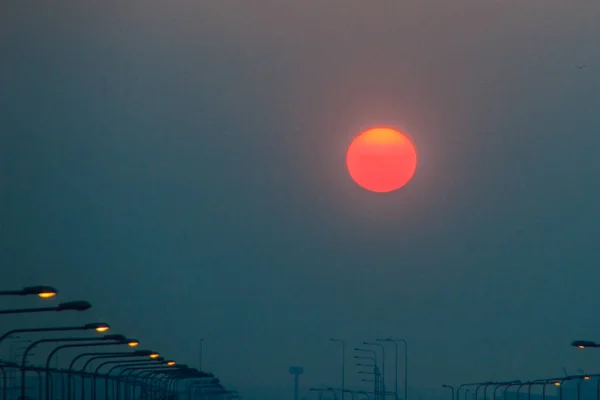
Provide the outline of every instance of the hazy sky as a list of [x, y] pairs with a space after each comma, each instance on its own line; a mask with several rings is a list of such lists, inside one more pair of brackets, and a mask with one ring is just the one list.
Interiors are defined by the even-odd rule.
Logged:
[[[348, 350], [361, 341], [389, 335], [409, 340], [411, 393], [436, 394], [441, 384], [494, 379], [522, 379], [561, 375], [561, 366], [592, 372], [600, 354], [579, 353], [568, 345], [575, 338], [600, 339], [600, 321], [597, 316], [600, 173], [600, 2], [596, 0], [236, 0], [136, 0], [48, 2], [13, 0], [0, 5], [0, 260], [3, 288], [48, 282], [61, 289], [60, 300], [87, 299], [95, 306], [87, 315], [59, 316], [65, 321], [107, 320], [117, 332], [140, 338], [143, 345], [189, 364], [197, 364], [198, 338], [204, 337], [204, 367], [251, 397], [268, 390], [281, 398], [291, 395], [290, 365], [304, 365], [303, 387], [338, 384], [339, 346], [326, 340], [332, 336], [348, 340]], [[355, 134], [375, 124], [403, 128], [414, 140], [420, 160], [414, 180], [401, 191], [385, 195], [365, 192], [351, 181], [345, 168], [345, 150]], [[359, 378], [348, 351], [347, 386], [358, 385]], [[30, 316], [18, 322], [35, 326], [49, 316]]]

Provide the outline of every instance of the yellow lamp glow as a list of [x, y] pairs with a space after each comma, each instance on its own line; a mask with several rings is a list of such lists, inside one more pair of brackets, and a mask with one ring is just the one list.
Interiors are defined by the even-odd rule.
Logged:
[[131, 347], [137, 347], [139, 344], [140, 343], [136, 340], [131, 340], [128, 342], [128, 346]]
[[154, 359], [159, 357], [159, 354], [157, 353], [152, 353], [151, 355], [150, 353], [150, 358]]
[[167, 364], [169, 366], [173, 366], [177, 363], [174, 361], [168, 361]]
[[54, 297], [57, 294], [54, 292], [43, 292], [38, 294], [38, 296], [41, 298], [46, 299]]

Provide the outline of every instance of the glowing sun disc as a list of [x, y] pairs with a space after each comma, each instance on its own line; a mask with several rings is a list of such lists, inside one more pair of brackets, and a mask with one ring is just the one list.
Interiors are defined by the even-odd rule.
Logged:
[[390, 128], [377, 127], [363, 131], [352, 141], [348, 149], [346, 157], [347, 168], [352, 179], [361, 187], [372, 192], [382, 193], [394, 191], [406, 185], [413, 178], [417, 164], [417, 157], [415, 147], [409, 138], [403, 132]]

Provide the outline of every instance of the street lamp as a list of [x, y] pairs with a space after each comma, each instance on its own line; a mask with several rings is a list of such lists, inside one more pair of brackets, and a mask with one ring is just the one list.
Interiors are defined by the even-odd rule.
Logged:
[[[27, 354], [37, 345], [43, 343], [66, 342], [70, 342], [79, 341], [83, 342], [87, 341], [110, 340], [118, 342], [125, 342], [125, 337], [121, 335], [106, 335], [100, 338], [94, 337], [72, 338], [61, 338], [41, 339], [31, 343], [23, 353], [21, 363], [21, 395], [22, 399], [26, 399], [26, 387], [25, 383]], [[52, 351], [47, 358], [46, 367], [46, 374], [47, 390], [49, 385], [49, 365], [51, 358], [57, 350], [66, 346], [61, 346]]]
[[[378, 396], [378, 386], [379, 382], [378, 375], [379, 377], [378, 371], [377, 352], [371, 349], [355, 348], [354, 350], [358, 352], [364, 352], [372, 354], [372, 358], [374, 362], [373, 372], [374, 378], [374, 399], [377, 400]], [[354, 356], [355, 359], [365, 359], [369, 357], [358, 356]]]
[[135, 391], [136, 379], [141, 379], [140, 385], [143, 387], [148, 387], [152, 389], [152, 379], [156, 380], [155, 386], [160, 386], [163, 380], [167, 380], [171, 376], [177, 374], [181, 375], [186, 374], [199, 378], [203, 378], [213, 376], [209, 374], [203, 373], [193, 368], [188, 368], [186, 365], [174, 367], [167, 364], [166, 368], [164, 365], [151, 368], [147, 367], [143, 368], [130, 368], [126, 376], [126, 379], [130, 379], [133, 384], [132, 390]]
[[[132, 342], [138, 343], [137, 339], [128, 339], [121, 335], [106, 335], [96, 340], [101, 340], [103, 341], [89, 343], [87, 340], [75, 340], [75, 342], [86, 342], [84, 343], [72, 343], [59, 346], [52, 350], [47, 357], [46, 363], [47, 383], [50, 381], [50, 372], [49, 367], [52, 357], [59, 351], [66, 348], [110, 346], [128, 344], [128, 345]], [[67, 371], [68, 395], [68, 399], [71, 400], [71, 384], [73, 371], [71, 367], [72, 363]], [[82, 386], [85, 380], [85, 378], [82, 374]], [[47, 389], [47, 400], [49, 400], [48, 396], [49, 392]]]
[[54, 287], [48, 286], [41, 285], [35, 286], [26, 287], [20, 290], [16, 290], [0, 291], [0, 296], [19, 296], [36, 295], [41, 298], [45, 299], [50, 298], [55, 296], [58, 292]]
[[[444, 384], [445, 385], [442, 385], [443, 388], [447, 388], [451, 389], [451, 397], [452, 395], [451, 399], [454, 400], [454, 388], [453, 386]], [[495, 399], [496, 398], [492, 399], [495, 400]]]
[[487, 399], [487, 391], [489, 386], [496, 385], [503, 385], [516, 383], [520, 383], [520, 381], [516, 380], [512, 381], [504, 382], [497, 382], [495, 381], [482, 383], [477, 386], [475, 390], [475, 400], [479, 399], [478, 398], [478, 392], [481, 387], [485, 388], [484, 389], [483, 396], [484, 399]]
[[312, 388], [308, 389], [311, 391], [324, 392], [331, 392], [333, 395], [335, 400], [337, 400], [337, 396], [334, 389], [330, 387], [326, 387], [328, 388]]
[[0, 310], [0, 314], [15, 314], [24, 313], [45, 312], [58, 311], [56, 312], [65, 311], [84, 311], [91, 308], [91, 303], [84, 301], [74, 301], [72, 302], [61, 303], [57, 306], [53, 307], [45, 307], [22, 309], [18, 309]]
[[576, 340], [571, 343], [572, 346], [577, 347], [581, 349], [588, 348], [595, 348], [600, 347], [600, 345], [594, 342], [595, 341], [581, 340]]
[[[81, 399], [83, 400], [85, 397], [85, 375], [87, 367], [94, 361], [99, 359], [116, 358], [141, 357], [150, 357], [156, 353], [148, 350], [139, 350], [132, 352], [125, 352], [103, 353], [84, 353], [79, 355], [72, 360], [69, 369], [69, 374], [74, 370], [74, 366], [77, 360], [83, 357], [92, 355], [92, 357], [86, 361], [80, 370], [81, 374]], [[93, 379], [92, 389], [94, 392], [96, 387], [95, 383], [95, 379]], [[102, 363], [99, 368], [105, 364], [106, 363]], [[94, 378], [96, 374], [93, 374], [93, 378]]]
[[[395, 392], [396, 400], [398, 399], [398, 343], [403, 343], [405, 352], [404, 363], [404, 399], [402, 400], [407, 400], [408, 386], [408, 362], [407, 345], [407, 341], [403, 339], [398, 339], [386, 338], [384, 339], [375, 339], [378, 341], [392, 343], [395, 345]], [[458, 398], [458, 391], [457, 396]]]
[[342, 400], [344, 400], [345, 390], [345, 344], [344, 340], [332, 338], [328, 339], [333, 342], [337, 342], [341, 344], [342, 350], [341, 371], [341, 378], [342, 396]]
[[44, 328], [33, 328], [15, 329], [7, 332], [0, 337], [0, 343], [5, 339], [10, 336], [16, 333], [23, 333], [46, 332], [55, 332], [87, 330], [94, 330], [100, 333], [108, 331], [111, 327], [105, 323], [91, 323], [81, 326], [56, 327]]
[[380, 343], [367, 342], [363, 342], [364, 345], [372, 346], [376, 346], [380, 348], [381, 348], [382, 354], [382, 361], [381, 376], [381, 380], [383, 395], [384, 400], [386, 395], [385, 378], [385, 346]]
[[[104, 375], [105, 379], [105, 392], [108, 397], [108, 380], [111, 372], [115, 369], [124, 366], [119, 364], [126, 364], [130, 365], [143, 364], [147, 365], [152, 364], [154, 365], [158, 362], [164, 361], [160, 358], [155, 359], [150, 362], [146, 359], [142, 360], [132, 360], [128, 359], [126, 360], [108, 361], [104, 362], [97, 366], [94, 373], [92, 377], [92, 384], [94, 388], [93, 393], [93, 400], [97, 399], [96, 398], [96, 380], [99, 375], [100, 377], [100, 371], [104, 366], [112, 364], [118, 364], [111, 369], [108, 373]], [[141, 350], [134, 352], [144, 356], [149, 356], [155, 352], [147, 350]]]
[[[187, 365], [175, 365], [171, 367], [160, 365], [156, 362], [161, 358], [154, 358], [155, 363], [149, 362], [145, 364], [139, 363], [140, 364], [135, 363], [120, 365], [114, 367], [106, 374], [107, 378], [113, 370], [117, 368], [125, 368], [116, 375], [115, 380], [117, 387], [116, 396], [117, 400], [120, 398], [120, 387], [121, 379], [126, 372], [128, 377], [133, 371], [144, 369], [142, 370], [171, 370], [171, 368], [176, 369], [188, 369]], [[164, 365], [164, 361], [161, 360], [160, 363]], [[108, 380], [106, 380], [106, 386], [108, 386]], [[154, 364], [154, 367], [149, 366]]]

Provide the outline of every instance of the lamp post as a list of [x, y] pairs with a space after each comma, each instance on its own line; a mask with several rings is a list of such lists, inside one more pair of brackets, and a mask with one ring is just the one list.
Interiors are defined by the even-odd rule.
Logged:
[[504, 388], [504, 392], [502, 392], [502, 396], [501, 396], [503, 400], [506, 400], [506, 393], [511, 386], [514, 386], [519, 385], [523, 382], [519, 381], [514, 381], [516, 382], [508, 382], [504, 384], [496, 386], [494, 389], [494, 396], [492, 400], [496, 400], [496, 391], [499, 390], [497, 389], [502, 387]]
[[[80, 326], [53, 327], [39, 328], [25, 328], [15, 329], [7, 332], [0, 336], [0, 345], [3, 340], [11, 336], [16, 333], [26, 333], [49, 332], [77, 331], [94, 330], [100, 333], [107, 332], [110, 328], [109, 324], [102, 323], [91, 323]], [[48, 386], [48, 374], [47, 376], [47, 388]], [[32, 342], [28, 341], [30, 343]]]
[[[407, 341], [404, 339], [397, 339], [388, 338], [384, 339], [377, 339], [377, 341], [392, 343], [395, 345], [395, 386], [396, 400], [398, 399], [398, 343], [403, 343], [405, 352], [404, 363], [404, 400], [408, 400], [407, 396], [408, 390], [408, 358]], [[457, 399], [458, 397], [458, 391], [457, 393]]]
[[[133, 384], [133, 390], [135, 390], [136, 382], [135, 383], [136, 378], [142, 378], [142, 386], [147, 380], [149, 387], [156, 386], [159, 390], [162, 385], [167, 393], [170, 389], [170, 385], [175, 385], [177, 379], [194, 377], [197, 378], [204, 378], [213, 377], [213, 375], [202, 372], [194, 368], [190, 368], [186, 365], [169, 365], [169, 362], [163, 362], [167, 365], [158, 366], [154, 368], [131, 368], [127, 371], [122, 371], [120, 375], [124, 375], [127, 372], [126, 378], [132, 380]], [[140, 376], [145, 372], [149, 372], [145, 377]], [[154, 382], [154, 386], [151, 382], [154, 377]], [[134, 374], [137, 370], [138, 374]]]
[[[441, 386], [444, 388], [449, 388], [451, 391], [451, 400], [454, 400], [454, 390], [455, 390], [453, 386], [444, 384], [444, 385]], [[491, 399], [494, 400], [496, 399]]]
[[381, 382], [383, 395], [383, 399], [385, 399], [386, 395], [385, 376], [385, 348], [383, 344], [379, 343], [367, 342], [363, 342], [364, 345], [371, 346], [376, 346], [380, 348], [382, 352], [382, 357], [381, 378]]
[[[158, 365], [159, 363], [163, 363], [163, 359], [160, 357], [155, 359], [147, 360], [132, 360], [110, 361], [101, 364], [97, 367], [96, 372], [98, 376], [100, 376], [99, 371], [103, 366], [111, 364], [117, 364], [110, 368], [108, 372], [102, 375], [104, 378], [105, 392], [105, 396], [106, 400], [110, 399], [109, 398], [109, 381], [111, 377], [111, 373], [115, 370], [119, 368], [123, 368], [131, 366], [143, 366]], [[93, 399], [95, 399], [96, 397], [95, 393]], [[95, 375], [92, 379], [96, 379]]]
[[342, 400], [344, 400], [345, 388], [345, 344], [344, 340], [332, 338], [331, 337], [330, 341], [340, 343], [341, 345], [342, 351], [341, 358], [341, 378], [342, 396]]
[[[25, 383], [27, 355], [33, 348], [39, 344], [44, 343], [69, 342], [78, 341], [84, 342], [85, 341], [112, 340], [126, 340], [122, 335], [106, 335], [100, 338], [93, 337], [73, 338], [63, 338], [41, 339], [30, 344], [24, 352], [22, 357], [21, 366], [21, 396], [23, 400], [26, 400], [26, 387]], [[56, 349], [47, 357], [46, 370], [47, 388], [48, 390], [49, 368], [49, 363], [52, 356], [56, 351]]]
[[[88, 359], [81, 369], [81, 399], [83, 400], [85, 397], [85, 372], [88, 365], [95, 360], [99, 359], [108, 358], [131, 357], [136, 357], [149, 356], [154, 353], [150, 351], [139, 351], [135, 352], [129, 352], [107, 353], [84, 353], [77, 356], [72, 360], [68, 368], [69, 376], [75, 371], [74, 366], [78, 359], [90, 355], [95, 356]], [[125, 342], [131, 347], [130, 343], [136, 343], [136, 345], [140, 342], [136, 339], [126, 339]], [[95, 386], [93, 386], [93, 387], [95, 391]]]
[[[58, 346], [49, 353], [46, 363], [48, 367], [52, 357], [59, 351], [66, 348], [80, 348], [106, 346], [123, 345], [127, 345], [131, 347], [137, 346], [140, 342], [136, 339], [128, 339], [121, 335], [107, 335], [102, 338], [104, 341], [90, 343], [86, 341], [83, 343], [75, 343]], [[72, 367], [74, 363], [72, 361], [67, 372], [67, 394], [68, 400], [71, 400], [72, 396], [72, 386], [71, 386], [73, 371]], [[85, 376], [81, 375], [82, 386], [85, 382]], [[47, 396], [46, 400], [50, 400]]]
[[331, 392], [333, 395], [335, 400], [337, 400], [338, 399], [334, 389], [330, 387], [326, 387], [328, 388], [320, 388], [322, 389], [316, 388], [312, 388], [308, 389], [311, 391], [324, 392]]
[[0, 296], [19, 296], [36, 295], [41, 298], [45, 299], [50, 298], [55, 296], [58, 292], [54, 287], [50, 286], [38, 285], [40, 286], [32, 286], [23, 288], [19, 290], [0, 290]]
[[[153, 359], [145, 363], [133, 363], [118, 365], [110, 369], [106, 376], [107, 380], [105, 381], [106, 387], [106, 394], [108, 397], [108, 378], [113, 370], [120, 368], [125, 368], [115, 376], [115, 381], [117, 385], [116, 398], [119, 399], [120, 397], [120, 388], [121, 378], [125, 372], [128, 372], [134, 370], [139, 369], [140, 366], [144, 366], [144, 369], [149, 368], [150, 365], [157, 365], [157, 363], [164, 363], [164, 361], [156, 361], [160, 358], [158, 353], [154, 353], [149, 356]], [[159, 368], [165, 368], [162, 366], [158, 365]]]
[[90, 303], [83, 301], [76, 301], [74, 302], [61, 303], [57, 306], [51, 307], [27, 308], [28, 309], [18, 309], [0, 310], [0, 314], [16, 314], [25, 313], [46, 312], [57, 311], [55, 312], [66, 311], [84, 311], [92, 307], [91, 306]]
[[[378, 396], [378, 371], [377, 352], [371, 349], [355, 348], [354, 350], [358, 352], [366, 352], [371, 354], [374, 362], [374, 368], [373, 372], [374, 378], [374, 396], [375, 400], [377, 400]], [[354, 356], [354, 358], [359, 359], [365, 357], [358, 356]]]
[[[133, 380], [135, 385], [135, 379], [141, 379], [140, 385], [144, 388], [148, 388], [148, 391], [152, 391], [155, 386], [159, 387], [163, 380], [171, 374], [177, 373], [179, 371], [188, 370], [187, 366], [177, 365], [174, 369], [175, 364], [168, 361], [161, 363], [164, 365], [156, 365], [153, 367], [150, 366], [141, 368], [129, 368], [127, 379]], [[153, 386], [152, 380], [155, 381]]]
[[[142, 363], [147, 363], [147, 359], [141, 360], [131, 360], [127, 359], [127, 360], [106, 361], [98, 365], [95, 370], [92, 376], [92, 384], [93, 388], [92, 393], [92, 399], [96, 400], [96, 396], [97, 378], [100, 374], [100, 371], [104, 366], [112, 364]], [[149, 356], [154, 352], [147, 350], [142, 350], [134, 352], [143, 357], [144, 355]], [[105, 386], [107, 392], [108, 390], [108, 379], [109, 378], [105, 377]], [[162, 359], [153, 359], [157, 362], [162, 361]]]
[[15, 329], [7, 332], [0, 336], [0, 345], [3, 340], [12, 335], [16, 333], [23, 333], [46, 332], [54, 332], [75, 331], [94, 330], [100, 333], [107, 332], [110, 328], [109, 324], [104, 323], [92, 323], [81, 326], [52, 327], [44, 328], [29, 328]]
[[149, 384], [151, 380], [155, 375], [168, 373], [174, 371], [173, 367], [180, 369], [187, 366], [176, 365], [176, 362], [171, 360], [165, 360], [161, 357], [153, 359], [154, 363], [151, 363], [146, 360], [140, 361], [137, 363], [131, 363], [130, 365], [135, 367], [127, 368], [127, 371], [120, 371], [124, 373], [128, 372], [125, 378], [133, 381], [135, 390], [135, 380], [139, 378], [141, 380], [140, 384], [143, 388], [147, 380]]
[[518, 400], [520, 390], [523, 386], [527, 386], [528, 388], [528, 400], [531, 400], [531, 390], [532, 386], [537, 385], [542, 385], [542, 400], [546, 399], [545, 398], [546, 386], [549, 384], [553, 384], [555, 383], [555, 379], [537, 379], [539, 380], [535, 380], [527, 382], [522, 383], [517, 390], [517, 400]]
[[483, 395], [485, 400], [487, 399], [487, 391], [488, 387], [494, 385], [495, 387], [493, 392], [493, 396], [492, 400], [496, 400], [496, 394], [497, 390], [501, 387], [511, 386], [512, 385], [519, 384], [522, 382], [519, 380], [514, 380], [516, 381], [500, 382], [495, 382], [488, 384], [484, 385], [484, 393]]
[[[484, 385], [488, 383], [494, 383], [490, 381], [488, 382], [468, 383], [459, 385], [457, 389], [456, 390], [456, 398], [459, 400], [460, 400], [460, 390], [464, 387], [475, 386]], [[476, 398], [473, 400], [477, 400]]]

